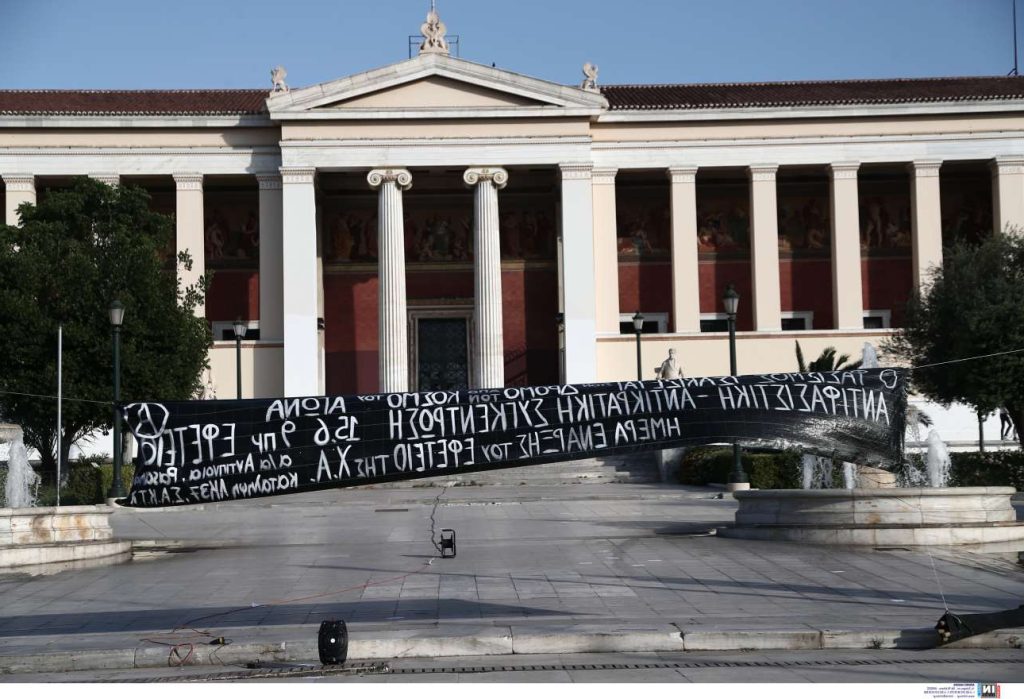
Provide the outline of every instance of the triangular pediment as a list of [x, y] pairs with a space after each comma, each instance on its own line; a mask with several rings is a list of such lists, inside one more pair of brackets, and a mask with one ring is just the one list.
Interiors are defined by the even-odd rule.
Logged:
[[607, 101], [599, 93], [562, 85], [443, 55], [426, 54], [397, 64], [325, 83], [273, 94], [266, 101], [272, 119], [415, 118], [541, 116], [584, 116], [597, 115], [607, 108]]

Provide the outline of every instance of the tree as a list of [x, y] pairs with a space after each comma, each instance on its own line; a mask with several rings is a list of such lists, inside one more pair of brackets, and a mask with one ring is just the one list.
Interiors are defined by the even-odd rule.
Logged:
[[1015, 230], [992, 236], [975, 245], [961, 244], [945, 250], [942, 267], [934, 270], [931, 282], [924, 294], [914, 294], [909, 301], [904, 325], [885, 345], [886, 350], [904, 359], [913, 367], [912, 382], [916, 391], [943, 405], [959, 402], [972, 405], [978, 413], [988, 414], [1001, 406], [1005, 406], [1017, 426], [1024, 422], [1024, 354], [1018, 353], [987, 357], [983, 356], [1024, 348], [1024, 240]]
[[[69, 190], [49, 192], [37, 206], [26, 204], [19, 207], [21, 226], [0, 226], [0, 367], [0, 420], [22, 424], [26, 443], [40, 452], [44, 473], [56, 473], [56, 366], [58, 322], [63, 325], [63, 407], [60, 463], [65, 464], [71, 443], [112, 424], [112, 332], [108, 313], [112, 300], [120, 300], [125, 308], [122, 330], [122, 400], [187, 400], [198, 391], [212, 337], [205, 319], [195, 317], [194, 310], [204, 297], [207, 279], [187, 288], [180, 285], [166, 251], [173, 250], [172, 218], [148, 210], [148, 193], [136, 187], [111, 187], [88, 178], [77, 178]], [[188, 270], [192, 263], [185, 251], [178, 256], [177, 263]]]
[[806, 365], [800, 344], [796, 340], [796, 354], [799, 372], [803, 373], [810, 372], [819, 372], [853, 370], [861, 366], [861, 360], [849, 362], [849, 355], [844, 354], [837, 357], [835, 348], [830, 346], [824, 349], [817, 359], [813, 360], [810, 365]]

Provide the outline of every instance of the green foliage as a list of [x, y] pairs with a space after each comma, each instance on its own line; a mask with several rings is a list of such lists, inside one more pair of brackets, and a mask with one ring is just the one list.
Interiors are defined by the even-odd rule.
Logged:
[[1024, 452], [1017, 450], [1011, 451], [987, 452], [955, 452], [951, 454], [950, 486], [955, 487], [990, 486], [1011, 486], [1020, 491], [1024, 491]]
[[862, 360], [850, 362], [850, 356], [845, 354], [836, 356], [836, 349], [830, 346], [824, 349], [819, 356], [808, 365], [805, 362], [800, 343], [796, 340], [796, 354], [799, 373], [814, 372], [843, 371], [859, 368]]
[[[65, 454], [73, 441], [112, 423], [112, 344], [108, 308], [118, 298], [126, 308], [121, 335], [122, 400], [187, 400], [199, 389], [212, 338], [205, 319], [195, 317], [193, 310], [205, 295], [206, 279], [188, 288], [179, 286], [174, 270], [165, 266], [166, 250], [174, 249], [172, 218], [149, 211], [147, 192], [135, 187], [110, 187], [89, 178], [77, 178], [70, 190], [48, 192], [36, 207], [27, 203], [19, 208], [21, 226], [0, 226], [0, 367], [0, 420], [22, 424], [27, 445], [40, 451], [43, 473], [54, 474], [56, 431], [56, 400], [13, 393], [52, 396], [56, 391], [57, 325], [63, 323], [63, 432], [62, 443]], [[185, 269], [191, 268], [190, 256], [183, 252], [176, 261]]]
[[[914, 390], [943, 405], [958, 402], [972, 405], [978, 412], [989, 413], [1004, 405], [1017, 425], [1024, 423], [1024, 354], [1011, 354], [968, 361], [956, 360], [1024, 348], [1024, 240], [1019, 233], [1013, 231], [994, 235], [975, 245], [962, 244], [945, 249], [942, 267], [936, 269], [924, 296], [915, 293], [908, 303], [904, 326], [884, 345], [884, 349], [916, 367], [913, 376]], [[942, 366], [928, 367], [939, 362]]]
[[[801, 487], [800, 453], [795, 451], [771, 452], [763, 452], [743, 450], [741, 459], [752, 488], [765, 489], [787, 489]], [[733, 453], [731, 447], [717, 447], [710, 446], [688, 449], [682, 458], [679, 470], [679, 482], [688, 485], [705, 485], [709, 483], [727, 483], [733, 467]]]
[[[67, 483], [60, 488], [60, 505], [84, 505], [103, 504], [113, 481], [113, 464], [94, 460], [93, 456], [70, 464]], [[56, 504], [56, 488], [54, 484], [49, 484], [40, 488], [38, 498], [40, 506], [52, 506]], [[125, 492], [129, 492], [134, 472], [134, 465], [126, 462], [122, 467], [122, 482]]]

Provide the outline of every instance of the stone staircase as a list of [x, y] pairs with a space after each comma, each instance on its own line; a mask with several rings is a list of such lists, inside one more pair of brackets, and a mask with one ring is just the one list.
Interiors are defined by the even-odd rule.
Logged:
[[486, 471], [462, 472], [453, 471], [443, 476], [375, 485], [375, 487], [409, 487], [413, 485], [441, 485], [448, 484], [471, 485], [527, 485], [531, 486], [573, 484], [628, 483], [654, 483], [660, 481], [657, 452], [642, 453], [601, 458], [594, 458], [540, 465], [535, 465]]

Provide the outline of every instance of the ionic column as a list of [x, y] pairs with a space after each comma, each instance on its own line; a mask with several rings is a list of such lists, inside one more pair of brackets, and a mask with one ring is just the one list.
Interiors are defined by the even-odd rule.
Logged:
[[282, 273], [282, 322], [284, 346], [284, 394], [288, 397], [319, 395], [319, 342], [317, 322], [318, 285], [316, 243], [316, 224], [315, 167], [280, 167], [282, 187], [282, 240], [288, 240], [288, 245], [282, 245], [281, 257]]
[[918, 289], [928, 281], [930, 269], [942, 265], [942, 245], [940, 187], [939, 172], [942, 161], [915, 161], [908, 165], [911, 177], [912, 240], [914, 284]]
[[833, 303], [835, 324], [837, 329], [863, 329], [863, 301], [860, 244], [859, 210], [857, 174], [859, 163], [834, 163], [829, 167], [831, 182], [832, 262]]
[[1024, 158], [1015, 155], [1014, 157], [998, 157], [992, 162], [993, 222], [996, 231], [1005, 231], [1012, 226], [1022, 229], [1018, 232], [1024, 234]]
[[379, 392], [408, 392], [408, 352], [405, 265], [404, 220], [401, 192], [411, 187], [412, 177], [407, 169], [376, 169], [369, 173], [367, 179], [371, 187], [379, 191], [378, 210], [379, 301]]
[[[180, 253], [187, 250], [192, 260], [191, 271], [178, 266], [178, 278], [182, 285], [187, 287], [195, 284], [205, 272], [205, 261], [203, 175], [195, 173], [177, 173], [173, 175], [176, 185], [176, 252]], [[195, 310], [197, 317], [205, 317], [205, 303], [200, 303]]]
[[280, 173], [261, 173], [256, 175], [259, 189], [259, 308], [260, 338], [266, 340], [280, 340], [283, 336], [283, 281], [282, 264], [283, 244], [282, 179]]
[[699, 285], [699, 269], [695, 181], [697, 168], [692, 166], [668, 167], [671, 186], [670, 194], [671, 208], [671, 251], [672, 259], [673, 331], [679, 333], [700, 331]]
[[563, 247], [561, 275], [564, 309], [565, 379], [567, 383], [584, 383], [597, 381], [597, 360], [594, 250], [592, 168], [592, 163], [566, 163], [560, 165], [561, 181], [561, 216]]
[[463, 182], [474, 188], [474, 224], [475, 336], [475, 362], [478, 372], [478, 388], [503, 388], [505, 384], [499, 216], [497, 191], [507, 185], [508, 175], [506, 170], [496, 167], [476, 167], [465, 170]]
[[112, 187], [116, 187], [120, 185], [120, 175], [112, 173], [90, 173], [89, 177]]
[[618, 335], [619, 330], [619, 294], [618, 271], [617, 220], [615, 179], [617, 168], [600, 168], [592, 171], [595, 275], [603, 282], [596, 288], [596, 316], [598, 332]]
[[6, 195], [5, 200], [5, 225], [16, 226], [20, 224], [17, 208], [24, 203], [36, 204], [37, 200], [34, 178], [32, 174], [2, 174], [0, 178], [4, 181]]
[[781, 310], [779, 269], [776, 176], [778, 165], [754, 165], [749, 167], [751, 182], [751, 244], [753, 288], [753, 309], [754, 329], [760, 331], [781, 331]]

